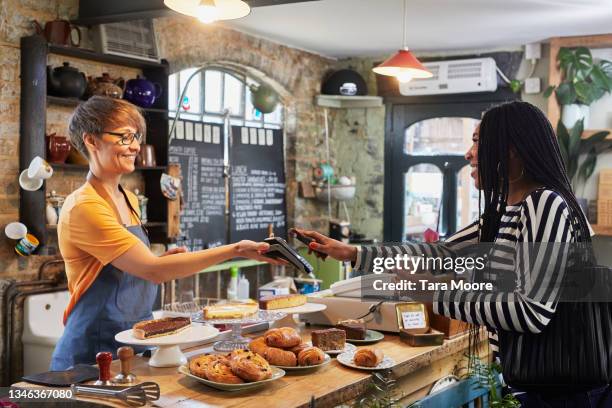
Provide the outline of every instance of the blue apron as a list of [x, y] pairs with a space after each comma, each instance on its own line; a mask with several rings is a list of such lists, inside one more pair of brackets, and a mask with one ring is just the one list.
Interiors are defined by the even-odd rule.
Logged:
[[[64, 370], [78, 363], [95, 364], [95, 357], [97, 353], [103, 351], [111, 352], [116, 359], [116, 349], [122, 345], [114, 340], [115, 335], [120, 332], [131, 328], [135, 323], [143, 320], [152, 319], [152, 308], [157, 295], [158, 285], [124, 272], [109, 264], [100, 271], [98, 276], [78, 301], [68, 317], [63, 334], [55, 348], [50, 367], [51, 371]], [[125, 227], [149, 247], [149, 241], [142, 225]], [[135, 352], [141, 352], [145, 348], [135, 348]]]

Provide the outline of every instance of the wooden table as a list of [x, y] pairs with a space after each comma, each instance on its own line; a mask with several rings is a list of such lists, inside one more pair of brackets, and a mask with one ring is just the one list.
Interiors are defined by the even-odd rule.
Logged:
[[[133, 364], [133, 371], [138, 377], [138, 382], [153, 381], [159, 384], [161, 389], [161, 398], [153, 405], [161, 407], [193, 407], [201, 408], [224, 407], [243, 408], [264, 407], [269, 408], [292, 407], [308, 407], [312, 396], [314, 396], [317, 408], [333, 407], [353, 400], [365, 391], [371, 380], [371, 372], [363, 371], [345, 367], [334, 359], [331, 363], [313, 372], [306, 374], [293, 374], [289, 372], [282, 378], [255, 390], [236, 392], [219, 391], [178, 373], [176, 368], [160, 368], [150, 367], [146, 358], [137, 356]], [[385, 334], [385, 338], [374, 346], [395, 360], [396, 364], [392, 371], [393, 377], [397, 379], [396, 392], [403, 396], [402, 405], [421, 398], [428, 393], [432, 383], [444, 376], [452, 373], [454, 368], [461, 362], [468, 345], [467, 333], [451, 340], [446, 340], [442, 346], [413, 348], [400, 341], [397, 335]], [[212, 351], [211, 344], [184, 350], [188, 357]], [[120, 403], [114, 405], [112, 400], [98, 400], [82, 398], [83, 400], [100, 402], [110, 406], [125, 407]], [[302, 335], [305, 340], [310, 340], [310, 328], [301, 328]], [[114, 361], [111, 369], [114, 375], [119, 371], [119, 361]], [[27, 383], [16, 383], [15, 387], [33, 387]]]

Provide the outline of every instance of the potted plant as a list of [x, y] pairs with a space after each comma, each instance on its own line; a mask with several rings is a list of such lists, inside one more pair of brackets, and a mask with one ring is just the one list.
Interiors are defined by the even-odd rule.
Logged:
[[558, 101], [562, 108], [562, 120], [566, 128], [572, 128], [578, 120], [583, 119], [583, 126], [588, 128], [589, 106], [608, 92], [612, 91], [612, 62], [605, 60], [595, 62], [588, 48], [584, 47], [573, 48], [560, 48], [557, 58], [563, 79], [558, 86], [550, 85], [543, 94], [548, 98], [554, 90]]
[[[573, 191], [578, 195], [577, 188], [582, 185], [582, 191], [587, 180], [593, 173], [597, 163], [597, 156], [604, 151], [612, 147], [612, 141], [606, 140], [610, 132], [606, 131], [597, 132], [587, 138], [582, 138], [584, 128], [584, 124], [583, 120], [579, 120], [572, 128], [568, 129], [564, 124], [562, 120], [559, 120], [557, 128], [557, 134], [561, 155], [565, 165], [569, 179], [572, 184]], [[587, 200], [583, 198], [577, 198], [586, 215], [587, 205]], [[579, 162], [581, 155], [586, 155], [581, 164]]]

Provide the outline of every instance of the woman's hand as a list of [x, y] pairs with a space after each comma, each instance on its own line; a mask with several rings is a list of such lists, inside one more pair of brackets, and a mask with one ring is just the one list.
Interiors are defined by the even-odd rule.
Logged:
[[309, 244], [309, 252], [317, 251], [328, 255], [338, 260], [355, 262], [357, 257], [357, 248], [354, 246], [346, 244], [337, 240], [332, 239], [314, 231], [305, 230], [294, 228], [297, 233], [301, 234], [313, 239], [314, 241]]
[[269, 244], [262, 242], [256, 242], [248, 240], [243, 240], [237, 243], [231, 245], [235, 246], [234, 247], [234, 251], [238, 257], [242, 257], [252, 259], [277, 265], [289, 265], [285, 260], [271, 258], [264, 255], [266, 251], [268, 251], [270, 247]]
[[184, 253], [188, 251], [186, 247], [184, 246], [180, 247], [176, 247], [168, 250], [160, 256], [166, 256], [180, 253]]

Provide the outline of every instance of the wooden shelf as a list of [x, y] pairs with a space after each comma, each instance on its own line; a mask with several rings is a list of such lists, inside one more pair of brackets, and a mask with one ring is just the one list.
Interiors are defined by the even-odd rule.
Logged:
[[[68, 163], [49, 163], [54, 168], [69, 170], [88, 170], [90, 166], [84, 165]], [[152, 167], [136, 167], [136, 171], [163, 171], [167, 170], [167, 166], [156, 166]]]
[[49, 52], [55, 54], [94, 61], [98, 62], [118, 65], [142, 69], [153, 68], [163, 68], [164, 64], [156, 62], [121, 56], [99, 53], [95, 51], [76, 47], [49, 44]]
[[[65, 106], [76, 107], [80, 103], [85, 101], [77, 98], [60, 97], [49, 95], [47, 95], [47, 103], [56, 105]], [[164, 109], [152, 108], [146, 108], [138, 107], [145, 112], [158, 113], [163, 113], [168, 114], [168, 110]]]
[[594, 224], [596, 225], [590, 225], [597, 236], [608, 236], [612, 237], [612, 226], [601, 226]]
[[606, 140], [612, 141], [612, 129], [597, 129], [591, 130], [593, 129], [583, 130], [582, 139], [587, 138], [598, 132], [605, 131], [609, 132], [609, 134], [606, 138]]
[[331, 95], [317, 95], [315, 99], [318, 106], [333, 108], [364, 108], [383, 107], [383, 98], [378, 96], [353, 96]]

